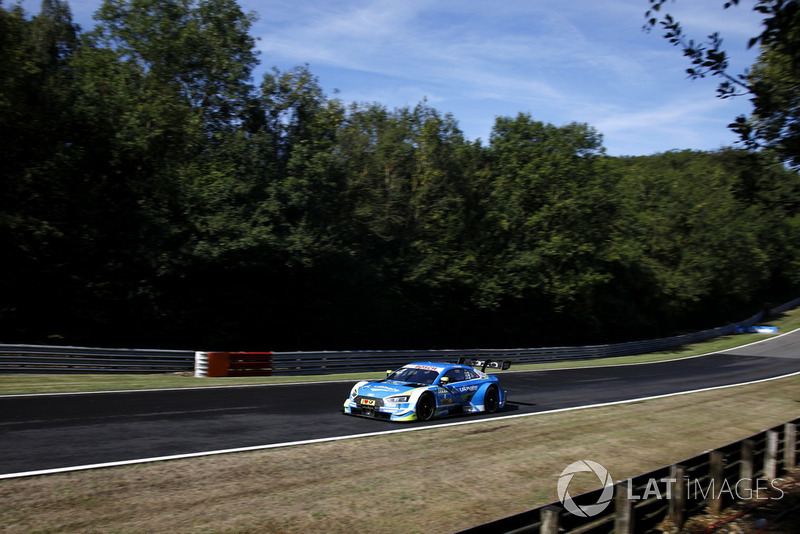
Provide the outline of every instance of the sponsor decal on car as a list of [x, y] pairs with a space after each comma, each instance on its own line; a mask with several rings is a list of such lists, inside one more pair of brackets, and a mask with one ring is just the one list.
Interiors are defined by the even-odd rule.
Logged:
[[406, 368], [420, 369], [425, 370], [436, 371], [440, 371], [441, 369], [442, 368], [432, 366], [420, 365], [407, 365]]

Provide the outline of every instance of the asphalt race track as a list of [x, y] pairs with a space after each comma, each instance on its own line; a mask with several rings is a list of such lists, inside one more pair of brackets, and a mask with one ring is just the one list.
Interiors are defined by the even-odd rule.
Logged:
[[[345, 382], [133, 392], [0, 397], [0, 475], [259, 446], [404, 429], [410, 425], [344, 416], [338, 412], [354, 381]], [[800, 372], [800, 330], [759, 343], [719, 354], [653, 364], [503, 373], [500, 384], [509, 391], [509, 404], [494, 416], [468, 416], [439, 420], [424, 426], [493, 417], [500, 417], [648, 397], [752, 381]]]

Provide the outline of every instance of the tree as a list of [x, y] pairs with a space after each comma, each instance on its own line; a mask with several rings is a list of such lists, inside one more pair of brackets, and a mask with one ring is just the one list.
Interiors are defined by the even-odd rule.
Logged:
[[[796, 0], [755, 0], [752, 10], [763, 17], [763, 31], [749, 41], [749, 46], [759, 45], [761, 53], [750, 73], [735, 74], [730, 72], [728, 53], [722, 48], [723, 40], [719, 33], [709, 35], [707, 41], [697, 42], [686, 35], [680, 22], [661, 10], [667, 0], [649, 0], [650, 8], [646, 13], [646, 29], [660, 26], [670, 43], [681, 48], [692, 64], [686, 71], [692, 79], [714, 76], [723, 79], [718, 87], [718, 96], [722, 98], [749, 95], [753, 104], [753, 111], [750, 117], [740, 116], [730, 125], [748, 148], [765, 148], [794, 168], [800, 168], [800, 94], [796, 89], [800, 80], [800, 62], [795, 51], [800, 47], [800, 9]], [[722, 6], [726, 9], [739, 4], [739, 0], [727, 0]]]
[[593, 314], [595, 291], [610, 279], [604, 265], [605, 246], [614, 208], [612, 200], [613, 182], [602, 170], [604, 149], [601, 136], [588, 125], [575, 123], [560, 127], [535, 121], [527, 114], [520, 114], [515, 118], [501, 117], [497, 119], [490, 138], [489, 156], [492, 180], [490, 195], [487, 201], [487, 232], [483, 257], [486, 262], [482, 267], [487, 274], [481, 278], [478, 296], [481, 306], [496, 307], [511, 303], [519, 303], [526, 316], [536, 318], [541, 326], [558, 313], [565, 313], [585, 321]]
[[263, 129], [269, 148], [270, 157], [263, 172], [269, 201], [263, 205], [264, 211], [270, 214], [283, 247], [286, 263], [310, 266], [332, 251], [341, 248], [344, 239], [342, 226], [347, 217], [347, 208], [341, 197], [345, 188], [344, 178], [338, 167], [334, 153], [335, 141], [339, 127], [344, 120], [345, 111], [339, 100], [327, 98], [317, 80], [307, 67], [297, 67], [285, 72], [274, 69], [264, 75], [261, 85], [260, 101], [264, 119]]
[[213, 200], [204, 188], [221, 188], [220, 180], [235, 188], [242, 175], [233, 171], [241, 160], [250, 161], [247, 144], [238, 138], [254, 133], [253, 110], [256, 104], [250, 77], [255, 64], [254, 41], [248, 32], [254, 16], [244, 14], [234, 0], [106, 0], [96, 14], [98, 25], [87, 36], [85, 49], [75, 63], [82, 85], [81, 97], [77, 104], [101, 134], [96, 141], [106, 152], [106, 168], [94, 168], [94, 176], [105, 176], [119, 189], [117, 200], [131, 207], [129, 214], [143, 227], [127, 230], [146, 236], [142, 253], [157, 271], [169, 270], [169, 260], [187, 252], [193, 241], [187, 237], [212, 206], [202, 204]]
[[[80, 211], [76, 211], [71, 196], [75, 190], [82, 190], [82, 181], [75, 169], [81, 153], [77, 147], [76, 116], [73, 106], [76, 90], [70, 61], [78, 48], [78, 27], [73, 24], [67, 3], [56, 0], [44, 0], [38, 15], [29, 20], [18, 5], [7, 10], [0, 4], [0, 146], [0, 166], [3, 176], [0, 182], [0, 244], [4, 257], [0, 279], [0, 291], [4, 296], [0, 305], [0, 320], [5, 328], [58, 339], [70, 326], [55, 327], [52, 320], [59, 316], [59, 296], [69, 294], [76, 286], [73, 274], [60, 267], [79, 257], [84, 247], [72, 230], [80, 226]], [[72, 314], [60, 322], [68, 323]]]
[[725, 316], [725, 310], [741, 310], [762, 305], [760, 300], [789, 286], [785, 281], [793, 276], [786, 250], [794, 244], [785, 211], [775, 208], [784, 200], [796, 203], [797, 195], [784, 187], [796, 173], [760, 162], [760, 156], [751, 152], [726, 150], [716, 153], [685, 151], [616, 160], [615, 165], [621, 177], [617, 189], [619, 211], [613, 235], [616, 270], [614, 289], [630, 313], [617, 313], [620, 319], [676, 328], [718, 324], [736, 317]]
[[475, 150], [467, 143], [452, 116], [443, 115], [423, 102], [412, 108], [406, 107], [390, 111], [377, 104], [353, 106], [338, 134], [336, 152], [347, 180], [348, 200], [352, 205], [354, 238], [360, 241], [364, 250], [395, 272], [397, 279], [429, 288], [454, 283], [466, 274], [461, 270], [472, 261], [466, 251], [472, 242], [466, 234], [470, 210], [475, 210], [470, 159]]
[[[99, 25], [70, 48], [65, 36], [52, 47], [41, 36], [69, 35], [42, 24], [48, 20], [63, 21], [65, 11], [57, 2], [45, 1], [42, 12], [29, 23], [32, 29], [41, 28], [38, 38], [26, 41], [38, 46], [22, 59], [35, 66], [38, 57], [51, 57], [44, 75], [33, 76], [27, 98], [45, 93], [30, 107], [47, 120], [12, 119], [12, 130], [33, 129], [26, 145], [48, 153], [32, 158], [13, 158], [35, 194], [27, 195], [42, 207], [34, 211], [50, 235], [25, 239], [27, 248], [36, 243], [37, 251], [27, 256], [39, 260], [35, 269], [18, 271], [41, 287], [58, 306], [36, 326], [42, 331], [69, 332], [71, 342], [115, 340], [116, 344], [166, 338], [158, 320], [175, 312], [164, 303], [178, 300], [165, 280], [191, 276], [192, 269], [203, 267], [199, 254], [208, 252], [208, 242], [220, 249], [233, 247], [228, 241], [210, 239], [208, 214], [220, 205], [208, 190], [239, 191], [241, 174], [230, 171], [250, 164], [253, 159], [246, 140], [252, 112], [250, 72], [255, 60], [248, 31], [250, 21], [233, 2], [225, 0], [150, 2], [146, 0], [108, 0], [98, 12]], [[11, 213], [21, 215], [30, 201], [15, 205]], [[132, 331], [130, 324], [142, 325], [143, 332]], [[53, 51], [47, 56], [35, 50]]]
[[207, 134], [211, 135], [240, 124], [253, 104], [250, 81], [252, 70], [257, 63], [254, 50], [255, 41], [248, 32], [256, 16], [243, 13], [234, 0], [105, 0], [96, 15], [99, 24], [92, 34], [95, 43], [115, 52], [121, 61], [135, 65], [142, 75], [158, 83], [171, 86], [178, 97], [187, 102], [203, 121]]

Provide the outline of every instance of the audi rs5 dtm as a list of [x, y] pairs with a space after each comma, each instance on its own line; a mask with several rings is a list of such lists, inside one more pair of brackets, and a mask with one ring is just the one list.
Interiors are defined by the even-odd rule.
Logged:
[[507, 391], [501, 388], [497, 376], [485, 372], [487, 367], [506, 370], [511, 366], [509, 361], [476, 360], [460, 358], [459, 363], [417, 362], [408, 364], [393, 372], [389, 371], [385, 379], [373, 381], [361, 381], [354, 385], [343, 406], [344, 414], [396, 421], [427, 421], [434, 418], [458, 414], [481, 413], [492, 413], [504, 407], [508, 396]]

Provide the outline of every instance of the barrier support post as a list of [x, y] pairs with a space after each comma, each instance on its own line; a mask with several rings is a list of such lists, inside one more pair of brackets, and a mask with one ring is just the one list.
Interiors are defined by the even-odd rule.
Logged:
[[741, 491], [743, 495], [752, 495], [753, 484], [752, 481], [755, 471], [754, 470], [754, 452], [755, 442], [750, 439], [746, 439], [741, 442], [741, 452], [739, 478], [738, 485], [741, 485]]
[[711, 495], [709, 495], [709, 510], [711, 514], [721, 514], [723, 503], [722, 497], [723, 493], [721, 490], [723, 486], [724, 476], [724, 456], [722, 452], [714, 450], [709, 453], [709, 478], [711, 482]]
[[541, 525], [540, 530], [540, 534], [559, 534], [559, 526], [560, 518], [559, 520], [560, 509], [556, 506], [548, 505], [540, 508], [540, 519]]
[[797, 427], [796, 423], [786, 423], [784, 427], [784, 462], [783, 469], [786, 471], [796, 468]]
[[669, 521], [681, 532], [683, 526], [686, 506], [686, 486], [685, 482], [686, 472], [686, 468], [682, 465], [676, 464], [670, 467], [670, 498], [668, 512]]
[[633, 534], [635, 525], [633, 502], [627, 497], [631, 490], [632, 480], [628, 479], [617, 484], [615, 496], [615, 505], [614, 534]]
[[766, 446], [764, 462], [764, 471], [766, 479], [774, 480], [777, 476], [778, 446], [779, 436], [778, 431], [771, 430], [766, 431]]

